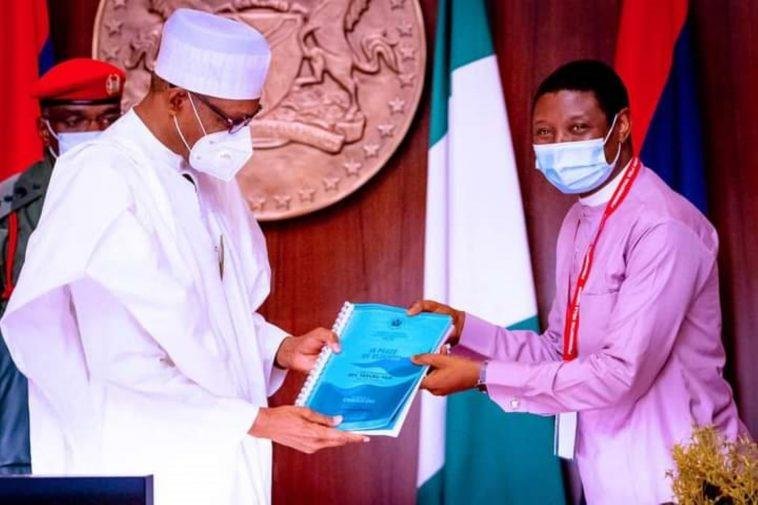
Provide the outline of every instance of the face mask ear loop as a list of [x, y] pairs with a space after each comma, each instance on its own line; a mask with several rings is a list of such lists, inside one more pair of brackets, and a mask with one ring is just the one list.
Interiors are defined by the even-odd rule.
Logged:
[[192, 97], [192, 93], [188, 91], [188, 95], [190, 103], [194, 113], [197, 120], [200, 125], [204, 135], [207, 135], [207, 132], [200, 118], [193, 100]]
[[175, 127], [181, 139], [188, 151], [189, 152], [191, 152], [191, 149], [182, 132], [180, 127], [179, 126], [178, 121], [176, 115], [172, 115], [173, 120], [175, 125]]
[[[52, 136], [59, 142], [59, 138], [52, 128], [47, 118], [42, 118], [45, 123], [46, 127]], [[50, 145], [46, 145], [48, 151], [53, 157], [56, 161], [58, 159], [58, 155], [56, 154]]]
[[[612, 123], [608, 132], [603, 140], [603, 147], [606, 144], [608, 139], [609, 139], [614, 128], [619, 114], [617, 113], [614, 117]], [[619, 143], [616, 156], [614, 158], [613, 162], [611, 162], [611, 165], [615, 166], [620, 156], [621, 147], [621, 143]]]
[[614, 128], [618, 117], [618, 112], [614, 117], [611, 125], [606, 135], [603, 139], [603, 145], [605, 145], [610, 137], [612, 132]]
[[53, 137], [57, 140], [59, 140], [58, 134], [53, 130], [47, 118], [43, 118], [43, 119], [48, 130]]
[[615, 167], [616, 163], [617, 163], [620, 156], [621, 148], [621, 143], [619, 143], [616, 156], [615, 155], [613, 162], [610, 164]]

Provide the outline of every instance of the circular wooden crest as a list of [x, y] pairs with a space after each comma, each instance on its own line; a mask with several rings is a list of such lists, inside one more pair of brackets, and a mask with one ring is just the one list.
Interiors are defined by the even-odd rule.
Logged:
[[102, 0], [94, 24], [93, 57], [122, 66], [128, 74], [124, 96], [124, 110], [135, 105], [147, 91], [159, 44], [162, 27], [169, 15], [178, 7], [189, 7], [229, 17], [253, 26], [266, 36], [272, 48], [272, 62], [261, 100], [263, 111], [251, 124], [255, 155], [239, 175], [239, 182], [251, 208], [260, 220], [277, 220], [306, 214], [335, 203], [359, 188], [381, 169], [399, 145], [409, 128], [422, 93], [426, 60], [426, 42], [419, 0]]

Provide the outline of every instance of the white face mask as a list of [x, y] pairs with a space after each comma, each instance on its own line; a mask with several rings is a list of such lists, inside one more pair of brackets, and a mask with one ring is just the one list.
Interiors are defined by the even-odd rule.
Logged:
[[79, 144], [96, 139], [101, 133], [101, 131], [69, 132], [64, 132], [56, 133], [50, 125], [49, 121], [45, 120], [46, 125], [50, 133], [57, 140], [58, 146], [58, 151], [56, 154], [49, 145], [48, 149], [51, 155], [56, 159]]
[[191, 93], [188, 93], [189, 100], [197, 120], [205, 136], [197, 140], [194, 145], [190, 147], [181, 131], [176, 116], [173, 117], [175, 126], [182, 140], [189, 151], [189, 163], [195, 169], [226, 182], [231, 181], [253, 154], [253, 145], [249, 128], [243, 128], [233, 134], [226, 131], [222, 131], [209, 134], [206, 131], [193, 102]]
[[621, 147], [620, 143], [614, 160], [610, 163], [606, 161], [604, 147], [614, 128], [618, 115], [616, 115], [608, 132], [605, 137], [583, 141], [575, 141], [546, 144], [533, 144], [536, 157], [536, 168], [542, 172], [549, 182], [562, 192], [568, 194], [580, 194], [592, 191], [605, 183], [614, 169], [620, 155]]

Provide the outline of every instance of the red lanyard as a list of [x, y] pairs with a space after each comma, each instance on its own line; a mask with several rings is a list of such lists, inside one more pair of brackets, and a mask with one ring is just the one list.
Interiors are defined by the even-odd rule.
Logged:
[[633, 158], [619, 185], [615, 190], [609, 202], [606, 207], [594, 238], [587, 250], [584, 257], [578, 279], [571, 298], [567, 306], [565, 319], [563, 351], [563, 359], [567, 361], [575, 359], [578, 354], [578, 340], [580, 305], [581, 295], [588, 279], [593, 265], [595, 249], [598, 243], [601, 234], [607, 221], [623, 202], [629, 193], [633, 183], [641, 168], [640, 158]]

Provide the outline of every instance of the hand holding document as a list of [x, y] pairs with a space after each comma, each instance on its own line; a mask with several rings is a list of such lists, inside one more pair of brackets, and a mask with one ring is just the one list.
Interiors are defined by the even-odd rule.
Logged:
[[411, 357], [418, 354], [436, 352], [449, 336], [453, 327], [453, 319], [448, 315], [425, 313], [410, 317], [404, 308], [375, 304], [354, 304], [348, 302], [343, 306], [333, 328], [340, 339], [341, 353], [336, 353], [329, 347], [325, 347], [314, 368], [311, 372], [296, 401], [296, 406], [304, 406], [325, 415], [343, 417], [338, 429], [370, 435], [397, 436], [428, 367], [413, 364]]

